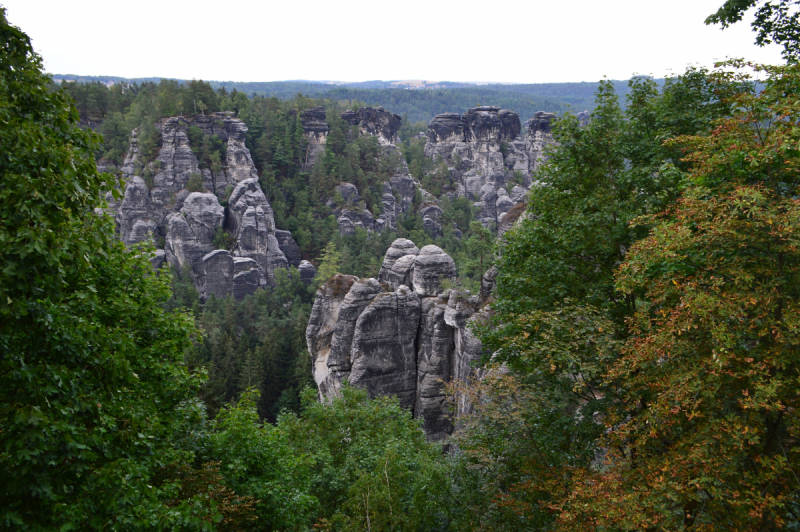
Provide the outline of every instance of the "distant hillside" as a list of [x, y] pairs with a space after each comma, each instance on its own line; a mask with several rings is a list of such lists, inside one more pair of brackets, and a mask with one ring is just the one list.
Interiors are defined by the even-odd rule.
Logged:
[[[594, 109], [594, 95], [598, 82], [523, 84], [493, 84], [479, 85], [475, 83], [427, 81], [374, 81], [343, 83], [335, 83], [297, 80], [296, 81], [260, 82], [209, 81], [214, 89], [224, 88], [229, 91], [235, 89], [250, 95], [256, 94], [266, 97], [276, 97], [283, 100], [290, 99], [299, 93], [311, 97], [382, 106], [398, 114], [407, 114], [410, 121], [428, 121], [437, 114], [448, 112], [464, 112], [469, 108], [478, 105], [494, 105], [517, 111], [523, 121], [532, 117], [534, 113], [541, 110], [558, 113], [569, 111], [576, 112]], [[117, 83], [123, 81], [131, 83], [158, 82], [161, 78], [125, 78], [113, 76], [84, 76], [55, 74], [52, 78], [88, 82]], [[623, 106], [628, 92], [627, 80], [613, 80]], [[176, 80], [182, 83], [188, 80]]]

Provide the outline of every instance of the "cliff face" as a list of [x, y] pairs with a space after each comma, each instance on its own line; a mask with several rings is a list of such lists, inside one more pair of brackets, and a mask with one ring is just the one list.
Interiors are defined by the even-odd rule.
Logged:
[[457, 184], [457, 195], [472, 199], [478, 209], [477, 219], [488, 227], [496, 227], [500, 225], [506, 213], [522, 201], [531, 184], [530, 175], [543, 160], [544, 147], [553, 141], [549, 128], [556, 115], [539, 111], [527, 124], [523, 138], [519, 117], [515, 112], [489, 106], [484, 106], [470, 109], [462, 115], [451, 113], [436, 115], [429, 124], [425, 154], [437, 161], [441, 160], [445, 162]]
[[[116, 220], [121, 240], [128, 246], [150, 239], [160, 247], [154, 260], [154, 266], [160, 266], [165, 261], [180, 268], [189, 265], [195, 286], [203, 299], [213, 294], [220, 298], [230, 294], [241, 299], [261, 286], [274, 283], [276, 270], [289, 267], [290, 260], [296, 266], [300, 265], [299, 249], [288, 231], [276, 231], [272, 209], [259, 185], [257, 172], [245, 143], [246, 125], [227, 112], [191, 118], [174, 117], [159, 122], [161, 147], [155, 160], [145, 164], [140, 159], [137, 132], [133, 132], [129, 152], [122, 169], [122, 178], [126, 185], [122, 202], [110, 207], [116, 211]], [[192, 148], [187, 132], [190, 126], [197, 126], [205, 135], [218, 137], [225, 144], [225, 157], [218, 169], [201, 168]], [[229, 235], [230, 249], [216, 249], [215, 238], [223, 229]], [[190, 192], [187, 188], [191, 180], [202, 185], [203, 191]], [[310, 263], [305, 265], [305, 279], [309, 278]], [[151, 175], [149, 184], [142, 175]], [[221, 205], [227, 195], [227, 207]]]
[[[307, 344], [313, 363], [313, 374], [319, 388], [320, 400], [330, 402], [345, 381], [368, 390], [370, 396], [396, 395], [404, 407], [411, 409], [416, 417], [421, 418], [429, 440], [440, 440], [452, 432], [453, 424], [444, 390], [444, 383], [469, 378], [473, 373], [472, 364], [481, 356], [481, 345], [468, 328], [470, 321], [482, 317], [479, 297], [443, 288], [443, 281], [456, 279], [456, 271], [453, 259], [436, 246], [425, 246], [421, 250], [409, 240], [398, 238], [387, 252], [378, 279], [360, 279], [353, 276], [336, 275], [318, 290], [306, 334]], [[457, 415], [470, 407], [462, 403], [457, 410]]]
[[[471, 108], [464, 114], [447, 113], [438, 115], [429, 122], [425, 155], [437, 161], [445, 161], [457, 190], [449, 195], [471, 198], [477, 210], [476, 218], [487, 227], [500, 228], [507, 213], [522, 202], [532, 183], [530, 175], [544, 160], [545, 147], [552, 142], [551, 126], [556, 115], [539, 111], [523, 128], [516, 112], [489, 106]], [[418, 180], [409, 174], [407, 166], [402, 162], [395, 175], [384, 184], [382, 214], [376, 217], [366, 209], [342, 208], [334, 211], [342, 235], [353, 234], [358, 227], [371, 231], [396, 229], [397, 217], [408, 212], [418, 190], [423, 197], [423, 202], [417, 206], [417, 212], [422, 216], [425, 229], [434, 237], [442, 233], [440, 201], [422, 188]], [[368, 107], [342, 113], [342, 118], [351, 125], [357, 125], [362, 133], [377, 136], [386, 156], [394, 151], [401, 118], [381, 108]], [[314, 165], [323, 154], [328, 132], [324, 108], [318, 107], [303, 111], [301, 117], [308, 145], [305, 161], [306, 169]], [[346, 200], [353, 198], [352, 204], [357, 204], [359, 191], [350, 183], [342, 183], [338, 190]]]
[[[383, 184], [382, 203], [382, 213], [376, 217], [370, 210], [352, 207], [345, 207], [334, 209], [340, 233], [344, 235], [353, 235], [357, 227], [370, 231], [395, 230], [398, 217], [408, 212], [411, 208], [417, 191], [427, 200], [425, 205], [419, 206], [419, 212], [423, 217], [426, 229], [433, 235], [441, 233], [441, 223], [439, 217], [442, 212], [438, 205], [438, 200], [424, 190], [418, 181], [410, 174], [404, 158], [400, 156], [396, 173]], [[341, 118], [350, 125], [358, 127], [361, 134], [376, 136], [381, 147], [380, 157], [387, 157], [400, 155], [396, 145], [401, 124], [401, 117], [382, 108], [365, 107], [355, 111], [349, 110], [342, 113]], [[317, 163], [323, 154], [329, 131], [329, 127], [326, 121], [326, 110], [322, 107], [315, 107], [301, 112], [300, 117], [307, 143], [303, 166], [307, 171]], [[358, 189], [352, 183], [342, 183], [336, 189], [349, 204], [356, 205], [360, 198]], [[332, 206], [332, 199], [327, 203]]]

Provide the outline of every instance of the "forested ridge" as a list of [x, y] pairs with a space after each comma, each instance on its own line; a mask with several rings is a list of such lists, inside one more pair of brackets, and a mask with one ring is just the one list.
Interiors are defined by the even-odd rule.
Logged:
[[[797, 0], [728, 0], [706, 22], [728, 27], [754, 6], [756, 42], [781, 44], [787, 64], [769, 67], [731, 59], [710, 70], [695, 67], [662, 81], [633, 77], [623, 91], [611, 80], [594, 85], [588, 122], [560, 108], [546, 162], [535, 171], [524, 215], [500, 240], [474, 219], [473, 203], [457, 196], [443, 204], [444, 233], [433, 239], [414, 208], [398, 220], [396, 232], [340, 234], [331, 210], [344, 201], [333, 192], [341, 181], [357, 184], [364, 207], [380, 212], [380, 187], [402, 158], [426, 189], [443, 195], [451, 186], [447, 169], [424, 156], [423, 107], [403, 119], [396, 159], [378, 155], [378, 141], [343, 122], [340, 112], [372, 101], [382, 89], [332, 89], [347, 98], [323, 93], [272, 98], [195, 81], [159, 80], [133, 84], [53, 83], [23, 30], [12, 25], [0, 7], [0, 350], [0, 528], [11, 530], [194, 530], [465, 531], [795, 530], [800, 528], [800, 403], [800, 293], [800, 78]], [[448, 393], [473, 405], [448, 440], [432, 443], [396, 397], [369, 398], [366, 391], [345, 385], [329, 405], [318, 400], [304, 334], [316, 289], [337, 272], [375, 278], [385, 251], [397, 237], [439, 246], [456, 259], [455, 290], [478, 290], [486, 268], [496, 266], [496, 285], [474, 330], [485, 348], [480, 379], [450, 383]], [[228, 110], [247, 125], [246, 142], [279, 228], [291, 230], [303, 256], [317, 264], [317, 277], [307, 286], [294, 268], [241, 301], [199, 297], [187, 271], [152, 268], [150, 241], [125, 248], [103, 208], [108, 191], [119, 201], [112, 174], [125, 158], [134, 128], [143, 162], [153, 161], [159, 148], [158, 121], [167, 117], [203, 115]], [[323, 106], [330, 131], [321, 159], [310, 169], [303, 167], [302, 110]], [[192, 150], [204, 168], [221, 165], [221, 140], [188, 127]], [[457, 102], [449, 92], [392, 90], [385, 94], [424, 94], [430, 106]], [[230, 236], [220, 230], [214, 243], [223, 247]]]
[[[208, 80], [208, 84], [215, 90], [244, 92], [249, 98], [255, 95], [267, 98], [275, 97], [284, 100], [290, 100], [300, 94], [313, 98], [340, 101], [346, 105], [350, 102], [363, 102], [369, 105], [382, 106], [402, 115], [407, 115], [412, 122], [422, 121], [427, 122], [437, 114], [448, 112], [464, 112], [469, 108], [481, 105], [494, 105], [513, 110], [519, 113], [523, 122], [531, 118], [538, 111], [562, 113], [568, 111], [575, 113], [594, 108], [594, 94], [599, 84], [595, 82], [520, 84], [494, 84], [478, 85], [453, 83], [443, 88], [432, 88], [415, 90], [393, 87], [388, 83], [356, 83], [336, 85], [321, 83], [287, 81], [283, 82], [222, 82]], [[138, 85], [161, 82], [161, 78], [143, 78], [129, 79], [110, 76], [53, 75], [54, 79], [67, 80], [71, 83], [106, 85], [111, 82], [115, 84]], [[624, 103], [628, 88], [628, 81], [612, 81]], [[93, 112], [93, 116], [104, 115], [104, 110], [100, 106]], [[189, 84], [191, 80], [168, 80], [183, 85]], [[664, 80], [655, 80], [660, 84]]]

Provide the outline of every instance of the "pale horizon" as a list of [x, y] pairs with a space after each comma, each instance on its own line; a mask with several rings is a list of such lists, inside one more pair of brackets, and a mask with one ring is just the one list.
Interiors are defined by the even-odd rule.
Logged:
[[132, 78], [155, 77], [253, 82], [300, 80], [450, 80], [498, 79], [498, 83], [545, 83], [594, 82], [603, 78], [623, 80], [639, 74], [659, 78], [683, 72], [689, 65], [711, 67], [715, 61], [736, 57], [769, 64], [782, 63], [779, 46], [756, 47], [749, 17], [725, 31], [703, 24], [706, 17], [717, 10], [724, 0], [636, 0], [548, 2], [534, 0], [489, 2], [467, 0], [458, 3], [424, 0], [410, 0], [403, 4], [358, 0], [345, 0], [335, 3], [311, 0], [302, 4], [281, 0], [268, 3], [242, 0], [221, 4], [207, 0], [188, 2], [143, 0], [136, 5], [88, 0], [65, 2], [50, 0], [1, 0], [10, 22], [28, 34], [48, 73]]

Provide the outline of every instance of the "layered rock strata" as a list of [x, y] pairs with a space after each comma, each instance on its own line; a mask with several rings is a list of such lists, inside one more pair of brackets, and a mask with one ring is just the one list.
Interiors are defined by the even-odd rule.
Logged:
[[[456, 271], [453, 259], [436, 246], [425, 246], [420, 250], [411, 240], [397, 239], [387, 251], [378, 279], [363, 279], [339, 274], [329, 280], [318, 290], [306, 333], [307, 345], [313, 361], [313, 375], [319, 389], [320, 400], [327, 403], [337, 396], [344, 382], [366, 389], [372, 397], [391, 395], [397, 396], [401, 404], [423, 420], [423, 426], [429, 439], [442, 440], [452, 432], [453, 425], [444, 386], [455, 379], [466, 380], [473, 374], [472, 364], [482, 355], [480, 343], [469, 329], [469, 322], [481, 314], [479, 297], [441, 287], [445, 280], [455, 281]], [[464, 414], [469, 406], [461, 401], [457, 412]]]

